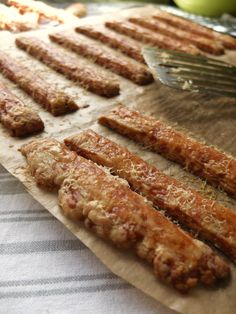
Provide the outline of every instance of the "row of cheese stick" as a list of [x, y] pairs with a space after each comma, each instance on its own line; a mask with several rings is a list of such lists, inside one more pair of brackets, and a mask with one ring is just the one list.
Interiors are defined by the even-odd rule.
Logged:
[[[190, 236], [175, 225], [160, 212], [147, 203], [143, 197], [131, 191], [133, 190], [143, 195], [158, 209], [164, 210], [168, 216], [175, 218], [183, 225], [195, 231], [200, 237], [208, 241], [227, 255], [234, 261], [236, 260], [236, 215], [234, 211], [203, 197], [197, 192], [163, 173], [123, 147], [97, 134], [90, 129], [77, 135], [69, 137], [65, 141], [66, 146], [53, 139], [44, 139], [34, 140], [24, 146], [21, 150], [26, 157], [32, 174], [40, 186], [49, 190], [58, 189], [59, 201], [63, 211], [68, 217], [76, 221], [83, 220], [86, 226], [103, 238], [112, 242], [118, 247], [133, 249], [137, 255], [151, 263], [158, 278], [181, 291], [187, 291], [199, 282], [211, 285], [219, 279], [227, 278], [229, 274], [229, 269], [226, 263], [206, 245]], [[166, 156], [170, 157], [166, 151], [173, 151], [175, 144], [173, 137], [181, 135], [158, 121], [153, 120], [123, 106], [119, 106], [110, 113], [100, 118], [101, 123], [150, 147], [157, 151], [158, 146], [163, 147], [159, 142], [164, 139], [167, 150], [158, 150]], [[224, 186], [228, 185], [235, 190], [235, 181], [236, 171], [231, 175], [232, 169], [236, 169], [236, 160], [216, 150], [182, 135], [186, 145], [181, 141], [181, 156], [194, 164], [194, 150], [200, 150], [206, 152], [205, 159], [200, 164], [203, 170], [208, 162], [208, 172], [201, 171], [211, 183], [211, 174], [214, 173], [214, 183], [220, 185], [222, 177], [215, 174], [215, 167], [209, 167], [215, 163], [223, 164], [225, 173]], [[124, 182], [98, 167], [95, 163], [110, 168], [114, 174], [128, 181], [130, 187]], [[178, 149], [170, 156], [178, 162]], [[166, 130], [172, 131], [172, 138], [164, 136]], [[227, 169], [225, 160], [229, 160]]]
[[[156, 40], [154, 33], [150, 33], [147, 28], [160, 31], [160, 23], [169, 23], [171, 27], [175, 27], [181, 32], [185, 32], [188, 25], [188, 32], [192, 32], [191, 40], [195, 40], [204, 50], [204, 43], [207, 46], [205, 50], [217, 54], [216, 50], [219, 45], [228, 49], [234, 49], [236, 45], [235, 40], [229, 36], [219, 34], [196, 24], [174, 16], [163, 11], [157, 10], [153, 16], [152, 22], [141, 17], [134, 17], [129, 18], [129, 22], [105, 22], [107, 27], [139, 40], [144, 43], [148, 43], [160, 47], [179, 50], [194, 53], [191, 46], [185, 45], [186, 41], [189, 37], [188, 33], [183, 36], [184, 46], [175, 41], [175, 37], [167, 41], [164, 37], [161, 43], [160, 38]], [[106, 97], [113, 97], [118, 95], [120, 91], [119, 83], [111, 77], [97, 71], [92, 67], [87, 65], [81, 64], [80, 60], [34, 37], [24, 37], [15, 39], [18, 47], [26, 51], [53, 69], [79, 84], [91, 92]], [[54, 115], [58, 115], [77, 110], [79, 107], [72, 98], [57, 90], [41, 78], [33, 74], [31, 70], [22, 65], [16, 60], [12, 59], [1, 51], [0, 56], [0, 69], [2, 73], [30, 95], [47, 110]], [[51, 40], [71, 50], [84, 57], [88, 58], [99, 65], [106, 68], [119, 75], [139, 85], [144, 85], [152, 83], [153, 79], [152, 75], [143, 65], [139, 65], [131, 60], [124, 59], [112, 54], [96, 45], [94, 41], [88, 41], [83, 37], [76, 36], [74, 32], [64, 33], [61, 32], [48, 35]], [[76, 27], [77, 32], [89, 38], [97, 40], [110, 47], [118, 50], [139, 62], [145, 63], [142, 54], [141, 47], [138, 42], [134, 43], [127, 38], [127, 40], [111, 33], [90, 27], [84, 26]], [[38, 124], [31, 123], [29, 118], [25, 120], [20, 112], [23, 108], [22, 104], [17, 113], [5, 105], [6, 87], [1, 84], [1, 112], [4, 112], [4, 117], [0, 118], [5, 126], [11, 130], [12, 134], [18, 136], [29, 135], [43, 130], [42, 123]], [[16, 124], [11, 128], [9, 122], [3, 122], [10, 119], [15, 115], [15, 121], [20, 116], [22, 121], [31, 127], [24, 129]], [[146, 27], [146, 29], [138, 30], [136, 24]], [[165, 36], [166, 34], [163, 29], [161, 36]], [[164, 29], [168, 32], [168, 27], [162, 27]], [[165, 43], [169, 45], [168, 47], [162, 45]], [[18, 101], [17, 109], [19, 109], [19, 100]], [[12, 100], [13, 95], [9, 96]], [[10, 114], [6, 114], [9, 110]]]

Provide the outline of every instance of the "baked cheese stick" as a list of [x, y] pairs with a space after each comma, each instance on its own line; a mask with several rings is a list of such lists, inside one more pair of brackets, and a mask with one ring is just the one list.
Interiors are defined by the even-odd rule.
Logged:
[[112, 48], [116, 49], [139, 62], [146, 64], [142, 54], [141, 47], [138, 43], [134, 43], [129, 40], [125, 38], [125, 39], [120, 37], [116, 34], [113, 35], [103, 31], [95, 29], [95, 28], [87, 26], [79, 26], [74, 30], [79, 33], [96, 40]]
[[0, 71], [10, 80], [16, 84], [49, 112], [56, 116], [60, 115], [77, 110], [78, 107], [74, 100], [62, 92], [52, 87], [52, 84], [47, 83], [45, 80], [28, 68], [21, 64], [18, 60], [14, 59], [4, 52], [0, 52]]
[[88, 58], [94, 62], [110, 70], [115, 73], [128, 79], [139, 85], [145, 85], [149, 84], [153, 82], [153, 76], [145, 67], [117, 56], [110, 53], [101, 48], [97, 45], [91, 42], [87, 42], [74, 33], [66, 33], [59, 33], [49, 34], [50, 39], [55, 42], [68, 48], [82, 56]]
[[71, 55], [59, 50], [48, 43], [44, 42], [36, 37], [20, 37], [16, 39], [16, 45], [20, 48], [28, 53], [48, 66], [72, 80], [79, 83], [83, 87], [92, 92], [96, 94], [110, 98], [119, 94], [119, 84], [110, 80], [109, 78], [103, 75], [96, 70], [89, 66], [81, 64], [79, 60]]
[[39, 1], [29, 0], [8, 0], [8, 4], [11, 6], [18, 8], [21, 13], [29, 12], [33, 12], [38, 14], [42, 20], [42, 18], [47, 18], [47, 19], [56, 21], [60, 23], [67, 23], [76, 22], [78, 19], [72, 14], [68, 12], [63, 9], [59, 9], [54, 7], [52, 7], [43, 2]]
[[5, 6], [5, 5], [0, 3], [0, 30], [7, 30], [15, 32], [25, 31], [34, 29], [38, 28], [38, 15], [34, 13], [28, 13], [23, 15], [19, 13], [19, 12], [16, 8], [10, 7]]
[[126, 22], [112, 22], [105, 22], [106, 27], [124, 35], [128, 36], [134, 39], [142, 42], [148, 44], [159, 47], [160, 48], [174, 50], [192, 54], [197, 55], [201, 54], [198, 48], [192, 45], [184, 45], [183, 42], [165, 35], [161, 34], [155, 34], [152, 32], [136, 25]]
[[146, 162], [137, 155], [133, 154], [123, 147], [97, 134], [91, 130], [87, 130], [79, 134], [70, 137], [65, 140], [65, 144], [71, 149], [84, 157], [89, 159], [100, 165], [110, 168], [113, 173], [128, 181], [132, 189], [144, 196], [157, 207], [165, 210], [167, 214], [178, 220], [181, 224], [190, 228], [201, 237], [210, 242], [214, 245], [219, 248], [236, 262], [236, 213], [231, 209], [225, 207], [211, 200], [204, 198], [194, 190], [189, 188], [180, 182], [166, 175], [161, 171]]
[[202, 37], [199, 37], [199, 35], [193, 34], [189, 32], [186, 30], [179, 29], [159, 20], [155, 19], [150, 19], [146, 20], [146, 18], [129, 18], [129, 21], [133, 23], [154, 31], [177, 39], [183, 42], [183, 45], [186, 45], [191, 44], [195, 46], [199, 49], [210, 54], [216, 55], [220, 55], [224, 54], [224, 49], [221, 44], [211, 39]]
[[203, 26], [186, 19], [177, 16], [162, 10], [156, 10], [155, 13], [153, 17], [159, 20], [161, 20], [179, 29], [182, 29], [187, 31], [192, 34], [196, 34], [200, 36], [201, 37], [203, 37], [219, 41], [225, 48], [232, 49], [236, 49], [236, 40], [234, 37], [214, 31], [209, 28]]
[[143, 258], [153, 265], [154, 271], [158, 278], [174, 287], [180, 291], [186, 292], [200, 282], [210, 286], [218, 280], [228, 278], [230, 270], [226, 263], [205, 244], [192, 238], [160, 213], [146, 203], [143, 197], [130, 190], [126, 182], [108, 173], [94, 163], [79, 156], [54, 139], [39, 139], [31, 142], [22, 147], [21, 152], [26, 156], [30, 170], [37, 183], [46, 188], [59, 187], [59, 202], [65, 215], [75, 221], [83, 220], [85, 225], [99, 236], [113, 243], [116, 247], [133, 249], [139, 257]]
[[32, 109], [28, 107], [18, 98], [0, 81], [0, 121], [10, 132], [12, 136], [20, 137], [29, 135], [37, 133], [43, 131], [44, 127], [44, 123], [36, 112]]
[[236, 197], [236, 161], [233, 157], [229, 156], [215, 148], [199, 142], [189, 137], [183, 133], [179, 132], [168, 126], [163, 122], [156, 120], [151, 117], [145, 116], [138, 112], [129, 110], [126, 106], [119, 106], [108, 114], [100, 118], [100, 123], [109, 127], [121, 134], [126, 135], [144, 145], [150, 149], [159, 153], [165, 157], [178, 163], [194, 173], [205, 179], [212, 184], [221, 188]]

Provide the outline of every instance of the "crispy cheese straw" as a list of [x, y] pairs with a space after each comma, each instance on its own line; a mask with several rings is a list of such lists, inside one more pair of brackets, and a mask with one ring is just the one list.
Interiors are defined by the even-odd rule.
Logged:
[[202, 37], [203, 37], [215, 40], [221, 43], [225, 48], [232, 49], [236, 49], [236, 39], [233, 37], [228, 35], [213, 31], [213, 30], [191, 21], [177, 16], [167, 12], [161, 10], [157, 10], [153, 16], [155, 18], [159, 20], [161, 20], [179, 29], [182, 29], [187, 31], [192, 34], [196, 34]]
[[0, 4], [0, 30], [7, 30], [15, 32], [25, 31], [34, 29], [38, 28], [38, 15], [34, 13], [27, 13], [23, 15], [19, 13], [19, 12], [16, 8], [12, 7], [8, 7], [3, 4]]
[[109, 52], [107, 52], [96, 44], [87, 41], [80, 37], [74, 33], [66, 33], [59, 33], [49, 34], [50, 39], [55, 42], [68, 48], [82, 56], [90, 59], [97, 64], [106, 68], [117, 74], [126, 78], [130, 80], [139, 85], [145, 85], [149, 84], [153, 82], [153, 76], [145, 67], [135, 63], [132, 61], [126, 60], [119, 56], [113, 55]]
[[130, 40], [126, 38], [118, 37], [120, 35], [114, 34], [110, 34], [104, 31], [100, 30], [98, 30], [95, 28], [87, 26], [78, 26], [75, 30], [79, 33], [96, 40], [112, 48], [116, 49], [139, 62], [146, 64], [142, 54], [141, 47], [138, 43], [131, 42]]
[[26, 156], [29, 167], [38, 184], [42, 187], [47, 188], [57, 187], [59, 191], [59, 202], [65, 215], [75, 221], [83, 220], [85, 226], [93, 231], [102, 238], [111, 242], [117, 247], [135, 251], [137, 255], [152, 264], [155, 273], [160, 280], [171, 285], [180, 291], [186, 292], [200, 282], [209, 285], [215, 283], [217, 279], [223, 279], [229, 277], [229, 266], [205, 244], [192, 238], [160, 213], [146, 203], [143, 197], [130, 190], [126, 183], [108, 173], [92, 162], [87, 160], [66, 148], [66, 146], [53, 139], [39, 139], [26, 144], [21, 150], [22, 154]]
[[100, 123], [109, 127], [115, 130], [119, 133], [127, 136], [155, 151], [161, 154], [165, 157], [178, 163], [187, 169], [198, 175], [214, 185], [220, 187], [234, 196], [236, 196], [236, 161], [233, 157], [229, 156], [213, 147], [207, 145], [191, 138], [181, 132], [176, 131], [172, 128], [164, 123], [151, 117], [145, 116], [139, 112], [130, 110], [124, 106], [118, 106], [108, 114], [100, 118]]
[[119, 84], [110, 80], [109, 78], [103, 75], [94, 69], [90, 66], [85, 65], [81, 64], [77, 58], [70, 55], [35, 37], [21, 37], [16, 39], [16, 45], [20, 48], [58, 72], [65, 75], [66, 77], [79, 83], [83, 87], [96, 94], [110, 98], [119, 94]]
[[197, 55], [202, 54], [195, 46], [191, 45], [185, 45], [180, 41], [174, 38], [161, 34], [155, 34], [152, 32], [136, 25], [126, 22], [118, 22], [114, 21], [105, 23], [106, 27], [124, 35], [128, 36], [143, 43], [150, 44], [159, 48], [174, 50], [192, 54]]
[[8, 0], [8, 4], [11, 6], [18, 8], [21, 13], [30, 12], [34, 12], [38, 14], [42, 18], [46, 18], [52, 20], [54, 20], [60, 23], [67, 23], [76, 22], [77, 18], [72, 14], [68, 12], [63, 9], [59, 9], [54, 7], [52, 7], [43, 2], [39, 1], [29, 0]]
[[60, 115], [74, 111], [78, 109], [78, 107], [74, 100], [64, 93], [65, 92], [60, 91], [53, 87], [51, 83], [50, 84], [33, 71], [21, 64], [18, 60], [14, 59], [4, 52], [0, 52], [0, 72], [10, 80], [17, 85], [28, 94], [37, 102], [54, 115], [56, 116]]
[[44, 123], [39, 116], [34, 110], [27, 106], [16, 96], [0, 81], [0, 121], [10, 132], [12, 136], [20, 137], [29, 135], [37, 133], [43, 131], [44, 127]]
[[190, 228], [201, 237], [209, 241], [214, 245], [219, 248], [236, 262], [236, 213], [232, 210], [221, 205], [209, 199], [204, 198], [194, 190], [189, 188], [179, 181], [172, 178], [166, 175], [161, 171], [146, 162], [138, 156], [112, 141], [97, 134], [91, 130], [87, 130], [77, 135], [74, 135], [66, 139], [65, 143], [68, 147], [84, 157], [109, 168], [117, 175], [128, 181], [132, 189], [144, 196], [154, 204], [155, 206], [165, 210], [167, 214], [178, 220], [181, 224]]
[[210, 54], [216, 55], [220, 55], [224, 54], [224, 49], [221, 44], [211, 39], [201, 37], [198, 35], [190, 33], [186, 30], [179, 29], [159, 20], [155, 19], [137, 18], [129, 18], [129, 21], [133, 23], [154, 31], [158, 33], [164, 34], [173, 38], [175, 38], [183, 42], [183, 45], [186, 45], [191, 44], [195, 46], [199, 49]]

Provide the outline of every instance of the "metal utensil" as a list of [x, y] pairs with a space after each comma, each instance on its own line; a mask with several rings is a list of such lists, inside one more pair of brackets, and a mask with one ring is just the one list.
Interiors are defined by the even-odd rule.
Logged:
[[218, 95], [236, 98], [236, 67], [222, 61], [202, 56], [195, 56], [185, 53], [167, 50], [148, 47], [143, 48], [143, 53], [146, 63], [150, 68], [155, 78], [159, 80], [164, 84], [174, 88], [196, 92], [212, 93]]

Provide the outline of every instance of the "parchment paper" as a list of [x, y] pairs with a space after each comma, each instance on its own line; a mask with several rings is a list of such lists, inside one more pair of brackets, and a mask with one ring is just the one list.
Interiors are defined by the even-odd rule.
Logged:
[[[121, 96], [108, 100], [85, 91], [76, 84], [68, 80], [18, 49], [14, 45], [15, 36], [3, 31], [0, 35], [0, 49], [6, 51], [46, 79], [76, 98], [79, 105], [87, 107], [79, 110], [75, 113], [59, 117], [54, 117], [44, 110], [27, 95], [6, 79], [0, 76], [10, 89], [30, 106], [34, 107], [40, 114], [46, 125], [45, 132], [36, 137], [54, 137], [62, 140], [66, 137], [87, 128], [91, 128], [97, 132], [125, 146], [162, 170], [167, 174], [181, 180], [198, 190], [206, 196], [215, 198], [219, 202], [236, 210], [236, 201], [217, 190], [207, 185], [175, 164], [163, 158], [157, 154], [146, 151], [133, 142], [97, 124], [96, 120], [102, 113], [106, 112], [120, 102], [130, 107], [160, 119], [164, 119], [178, 129], [182, 129], [200, 139], [205, 140], [208, 144], [215, 145], [236, 157], [236, 100], [211, 96], [194, 94], [183, 91], [176, 91], [164, 86], [157, 82], [145, 87], [139, 87], [129, 81], [112, 74], [111, 77], [116, 79], [120, 82], [121, 90]], [[64, 217], [57, 203], [57, 195], [40, 190], [35, 184], [34, 180], [28, 173], [25, 160], [18, 151], [21, 146], [33, 138], [17, 139], [10, 137], [4, 128], [0, 125], [0, 161], [4, 167], [24, 184], [32, 196], [46, 208], [101, 259], [104, 264], [116, 274], [147, 294], [172, 309], [183, 313], [202, 314], [232, 314], [236, 312], [236, 268], [231, 263], [232, 279], [228, 285], [210, 289], [199, 287], [195, 289], [187, 295], [182, 295], [167, 286], [160, 283], [153, 274], [152, 268], [128, 252], [119, 251], [87, 231], [82, 225], [76, 224]], [[135, 14], [148, 15], [154, 8], [149, 7], [118, 12], [116, 16], [122, 18]], [[89, 18], [81, 20], [79, 24], [99, 24], [111, 17], [103, 16], [104, 17]], [[31, 33], [24, 34], [38, 36], [47, 41], [47, 31], [35, 31]], [[225, 59], [236, 64], [236, 52], [227, 52]], [[109, 72], [94, 65], [98, 71]], [[111, 49], [106, 48], [111, 53], [120, 54]], [[80, 58], [84, 62], [90, 64], [87, 60]]]

